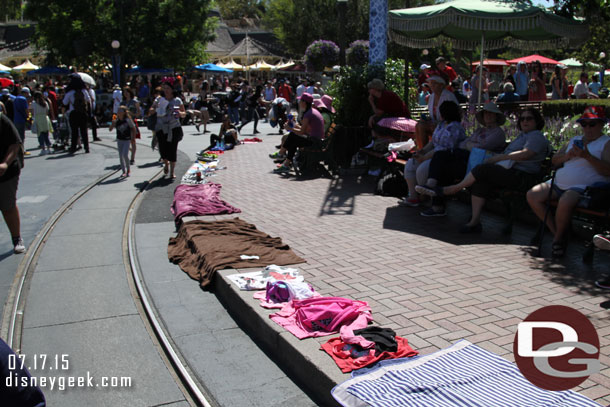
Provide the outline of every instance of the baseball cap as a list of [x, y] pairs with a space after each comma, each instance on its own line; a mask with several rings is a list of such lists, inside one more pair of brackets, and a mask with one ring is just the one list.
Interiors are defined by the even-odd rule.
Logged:
[[25, 93], [29, 95], [31, 94], [30, 89], [28, 87], [24, 87], [21, 89], [21, 93]]
[[423, 64], [420, 66], [420, 70], [422, 70], [426, 69], [431, 68], [431, 66], [427, 64], [423, 63], [425, 64]]
[[579, 122], [586, 120], [600, 120], [606, 122], [608, 121], [605, 112], [603, 108], [598, 106], [588, 106], [584, 111], [580, 118], [576, 121]]

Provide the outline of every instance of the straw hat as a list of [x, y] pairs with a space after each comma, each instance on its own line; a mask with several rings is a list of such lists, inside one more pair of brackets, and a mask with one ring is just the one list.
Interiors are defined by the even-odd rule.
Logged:
[[482, 109], [477, 112], [475, 117], [480, 124], [485, 125], [483, 118], [484, 111], [492, 112], [496, 114], [496, 120], [498, 127], [504, 124], [506, 120], [505, 116], [495, 103], [491, 102], [486, 102]]

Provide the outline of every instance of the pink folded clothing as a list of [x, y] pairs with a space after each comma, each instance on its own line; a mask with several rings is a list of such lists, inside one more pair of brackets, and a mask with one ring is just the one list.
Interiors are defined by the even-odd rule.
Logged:
[[170, 210], [174, 216], [177, 223], [185, 216], [189, 216], [225, 214], [238, 213], [242, 211], [219, 198], [221, 185], [214, 183], [205, 183], [207, 184], [189, 185], [180, 185], [176, 187], [174, 194], [174, 200]]
[[338, 297], [320, 297], [301, 300], [294, 300], [288, 303], [278, 312], [270, 315], [270, 318], [300, 339], [330, 335], [339, 331], [342, 326], [349, 326], [352, 330], [365, 328], [372, 320], [371, 309], [367, 302], [354, 300]]
[[394, 117], [390, 118], [383, 118], [376, 123], [381, 127], [388, 128], [399, 131], [411, 133], [411, 132], [415, 132], [415, 127], [417, 123], [416, 121], [408, 118], [402, 117]]

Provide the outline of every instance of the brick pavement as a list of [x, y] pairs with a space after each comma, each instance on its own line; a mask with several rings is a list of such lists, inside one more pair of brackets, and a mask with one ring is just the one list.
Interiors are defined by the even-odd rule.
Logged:
[[589, 317], [600, 334], [602, 372], [591, 377], [577, 390], [605, 405], [610, 402], [610, 313], [599, 306], [607, 295], [593, 286], [597, 272], [607, 267], [607, 256], [599, 254], [591, 268], [580, 261], [582, 250], [576, 242], [570, 246], [568, 257], [560, 263], [532, 256], [527, 244], [534, 232], [532, 227], [517, 225], [509, 238], [500, 234], [502, 220], [487, 213], [484, 218], [484, 233], [476, 236], [464, 236], [457, 232], [458, 226], [468, 220], [469, 206], [451, 201], [446, 218], [422, 218], [418, 209], [397, 207], [395, 198], [372, 195], [373, 181], [370, 177], [347, 176], [332, 180], [323, 178], [303, 180], [272, 174], [274, 165], [267, 155], [279, 141], [278, 136], [263, 136], [264, 143], [239, 146], [222, 157], [222, 164], [229, 167], [212, 180], [223, 184], [222, 197], [244, 211], [238, 216], [273, 236], [279, 236], [309, 262], [299, 266], [306, 278], [323, 295], [343, 296], [370, 302], [375, 323], [394, 329], [424, 355], [450, 345], [459, 339], [466, 339], [513, 362], [512, 347], [517, 324], [531, 312], [545, 305], [558, 304], [574, 307]]

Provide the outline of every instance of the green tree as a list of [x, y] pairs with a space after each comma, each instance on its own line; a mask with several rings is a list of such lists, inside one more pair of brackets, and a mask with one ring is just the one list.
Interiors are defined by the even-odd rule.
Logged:
[[264, 12], [264, 4], [262, 4], [260, 0], [217, 0], [217, 2], [222, 18], [226, 20], [235, 19], [239, 19], [243, 17], [260, 17]]
[[[312, 41], [320, 39], [330, 40], [339, 43], [339, 31], [342, 27], [342, 22], [338, 21], [337, 0], [267, 0], [263, 22], [266, 27], [272, 30], [284, 47], [291, 53], [298, 57], [302, 56], [306, 48]], [[369, 0], [348, 0], [345, 21], [346, 46], [356, 40], [367, 40], [369, 35]], [[405, 0], [389, 0], [389, 9], [405, 8]], [[414, 0], [410, 2], [411, 7], [415, 7], [433, 3], [433, 0]]]
[[123, 64], [156, 67], [184, 68], [203, 61], [205, 45], [212, 37], [216, 20], [206, 18], [211, 0], [57, 0], [50, 2], [43, 0], [29, 0], [26, 9], [26, 16], [37, 22], [35, 40], [38, 48], [47, 50], [49, 63], [62, 63], [80, 66], [87, 66], [95, 62], [108, 61], [113, 51], [110, 44], [114, 40], [120, 41], [120, 51]]
[[0, 18], [2, 21], [19, 19], [21, 16], [22, 4], [22, 0], [0, 0]]

